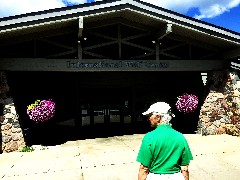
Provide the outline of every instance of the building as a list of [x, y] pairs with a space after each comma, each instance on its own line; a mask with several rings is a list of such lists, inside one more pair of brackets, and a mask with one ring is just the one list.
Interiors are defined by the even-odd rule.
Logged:
[[[15, 151], [27, 141], [27, 129], [37, 126], [30, 120], [26, 113], [26, 106], [38, 99], [53, 99], [56, 103], [56, 114], [49, 126], [59, 124], [71, 125], [78, 129], [87, 123], [94, 125], [97, 121], [107, 125], [114, 121], [122, 124], [131, 122], [134, 128], [138, 123], [145, 122], [141, 114], [151, 103], [158, 101], [167, 101], [174, 107], [177, 97], [185, 93], [193, 93], [199, 97], [199, 106], [195, 113], [184, 115], [174, 110], [181, 120], [173, 122], [174, 127], [182, 132], [191, 133], [198, 131], [206, 135], [210, 134], [227, 133], [226, 127], [220, 125], [225, 118], [224, 123], [232, 125], [237, 132], [238, 126], [238, 97], [239, 79], [236, 71], [238, 68], [237, 63], [240, 57], [240, 34], [214, 25], [182, 15], [154, 5], [137, 0], [113, 0], [82, 4], [75, 6], [54, 9], [4, 18], [0, 19], [0, 69], [1, 73], [2, 133], [2, 146], [3, 152]], [[218, 107], [225, 112], [216, 112], [213, 107]], [[221, 107], [223, 103], [228, 104], [225, 109]], [[233, 116], [232, 111], [236, 112]]]

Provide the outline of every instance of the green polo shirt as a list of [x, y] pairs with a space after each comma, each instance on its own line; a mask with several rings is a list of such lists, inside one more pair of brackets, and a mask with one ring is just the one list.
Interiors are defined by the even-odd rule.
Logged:
[[144, 137], [137, 157], [137, 162], [139, 162], [143, 165], [149, 168], [151, 173], [162, 174], [170, 174], [174, 173], [179, 172], [182, 166], [188, 165], [193, 158], [192, 154], [186, 139], [183, 134], [175, 130], [169, 125], [161, 124], [156, 129], [152, 131], [147, 133]]

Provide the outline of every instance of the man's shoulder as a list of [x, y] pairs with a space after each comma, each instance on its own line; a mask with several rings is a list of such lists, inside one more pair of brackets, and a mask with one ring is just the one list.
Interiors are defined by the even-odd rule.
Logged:
[[153, 130], [148, 132], [144, 135], [144, 139], [149, 139], [153, 136], [154, 136], [156, 129]]
[[151, 132], [147, 132], [144, 136], [144, 138], [149, 137], [153, 134], [153, 131], [149, 131]]
[[178, 136], [184, 138], [185, 140], [185, 138], [184, 134], [176, 130], [174, 130]]

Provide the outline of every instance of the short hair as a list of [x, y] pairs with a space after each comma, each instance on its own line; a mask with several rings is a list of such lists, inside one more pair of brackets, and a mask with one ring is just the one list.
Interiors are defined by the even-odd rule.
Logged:
[[152, 112], [152, 114], [160, 116], [163, 124], [172, 124], [170, 122], [172, 118], [173, 116], [174, 118], [174, 115], [169, 113], [163, 113], [165, 114], [159, 113], [154, 112], [153, 114]]

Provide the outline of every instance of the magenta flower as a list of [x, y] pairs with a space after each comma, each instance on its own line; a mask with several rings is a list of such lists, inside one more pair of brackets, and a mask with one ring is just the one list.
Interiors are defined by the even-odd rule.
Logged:
[[32, 105], [27, 106], [27, 114], [28, 114], [30, 119], [36, 122], [42, 122], [46, 121], [50, 119], [54, 116], [55, 112], [55, 102], [53, 102], [50, 98], [49, 100], [45, 100], [39, 101], [41, 100], [36, 100], [35, 103], [31, 104]]
[[176, 108], [181, 112], [186, 113], [190, 113], [195, 111], [197, 107], [198, 103], [198, 97], [196, 95], [190, 94], [185, 93], [185, 94], [181, 95], [183, 96], [178, 97], [178, 99], [175, 105], [176, 105]]

